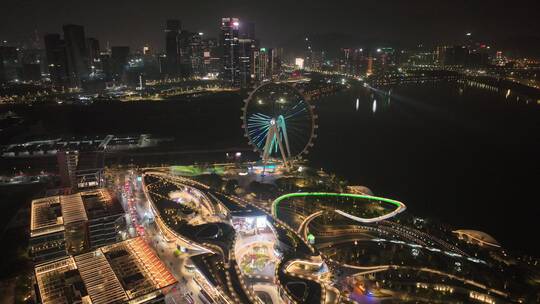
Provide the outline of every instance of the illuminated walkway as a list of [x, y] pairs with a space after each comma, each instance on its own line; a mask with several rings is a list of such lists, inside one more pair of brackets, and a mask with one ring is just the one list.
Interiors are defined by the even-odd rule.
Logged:
[[[374, 201], [387, 203], [396, 206], [396, 209], [390, 212], [380, 216], [372, 218], [364, 218], [350, 214], [338, 209], [333, 210], [339, 214], [350, 219], [363, 223], [372, 223], [384, 220], [392, 217], [406, 210], [406, 206], [402, 203], [394, 200], [374, 196], [344, 193], [335, 193], [313, 192], [309, 192], [307, 193], [292, 193], [284, 195], [273, 201], [272, 208], [272, 215], [277, 218], [277, 213], [278, 205], [283, 201], [290, 198], [299, 197], [338, 197], [358, 199], [366, 200], [371, 202]], [[310, 215], [303, 221], [311, 221], [315, 216]], [[307, 224], [303, 222], [300, 227], [304, 227]]]

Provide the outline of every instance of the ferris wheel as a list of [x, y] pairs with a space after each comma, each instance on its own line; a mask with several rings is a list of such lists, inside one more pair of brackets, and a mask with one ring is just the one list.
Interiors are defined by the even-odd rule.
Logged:
[[313, 112], [314, 107], [309, 104], [301, 93], [290, 85], [282, 83], [266, 83], [255, 89], [245, 101], [243, 117], [243, 127], [245, 131], [245, 135], [255, 151], [260, 153], [264, 163], [271, 159], [281, 159], [286, 167], [290, 167], [293, 160], [301, 158], [302, 154], [307, 154], [309, 147], [313, 146], [313, 140], [316, 136], [315, 131], [318, 127], [315, 122], [317, 117]]

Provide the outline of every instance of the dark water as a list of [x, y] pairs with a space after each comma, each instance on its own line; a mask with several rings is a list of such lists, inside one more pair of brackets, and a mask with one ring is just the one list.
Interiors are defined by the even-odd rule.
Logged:
[[[393, 87], [389, 105], [387, 96], [360, 87], [316, 102], [319, 115], [319, 135], [309, 157], [313, 165], [344, 176], [354, 184], [367, 185], [375, 194], [400, 200], [407, 204], [409, 211], [416, 215], [435, 217], [459, 228], [478, 229], [491, 234], [507, 248], [533, 254], [540, 254], [536, 225], [540, 218], [540, 208], [538, 196], [540, 178], [540, 105], [519, 101], [512, 95], [506, 100], [505, 93], [445, 83]], [[373, 114], [373, 99], [377, 100], [377, 109]], [[359, 98], [359, 107], [356, 111], [356, 98]]]

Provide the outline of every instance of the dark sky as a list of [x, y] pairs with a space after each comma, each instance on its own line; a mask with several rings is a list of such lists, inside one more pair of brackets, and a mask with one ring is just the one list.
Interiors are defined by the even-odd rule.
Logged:
[[72, 23], [84, 25], [88, 36], [96, 37], [104, 44], [108, 41], [113, 45], [127, 45], [138, 47], [146, 43], [159, 49], [163, 44], [163, 26], [167, 18], [180, 18], [187, 30], [204, 32], [216, 37], [221, 16], [236, 16], [256, 23], [256, 31], [264, 46], [275, 46], [306, 33], [339, 32], [361, 40], [373, 39], [411, 44], [420, 42], [455, 41], [467, 31], [472, 31], [476, 36], [488, 40], [500, 40], [515, 36], [540, 36], [540, 0], [489, 1], [481, 0], [358, 0], [354, 1], [342, 0], [322, 1], [290, 0], [240, 1], [204, 0], [193, 1], [181, 0], [85, 0], [0, 0], [0, 40], [20, 40], [31, 36], [36, 28], [40, 34], [44, 32], [60, 32], [62, 23]]

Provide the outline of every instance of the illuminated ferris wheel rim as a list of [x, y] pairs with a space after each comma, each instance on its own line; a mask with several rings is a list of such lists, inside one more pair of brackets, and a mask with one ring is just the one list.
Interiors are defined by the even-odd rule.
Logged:
[[[258, 91], [262, 88], [266, 86], [276, 85], [285, 86], [292, 91], [293, 91], [301, 97], [301, 101], [306, 104], [306, 108], [308, 112], [310, 119], [310, 132], [309, 137], [304, 147], [299, 152], [294, 155], [290, 155], [290, 160], [301, 158], [302, 155], [308, 154], [308, 149], [313, 146], [313, 142], [316, 137], [315, 130], [319, 127], [316, 123], [317, 116], [314, 112], [315, 107], [308, 102], [303, 94], [294, 87], [287, 83], [281, 82], [268, 82], [260, 85], [255, 88], [244, 101], [243, 114], [241, 118], [243, 120], [244, 136], [248, 138], [249, 144], [253, 146], [253, 151], [263, 155], [264, 152], [263, 149], [254, 142], [252, 137], [249, 133], [248, 128], [248, 107], [251, 102], [254, 102], [253, 98]], [[271, 117], [270, 121], [275, 123], [279, 118], [279, 114], [278, 117]]]

